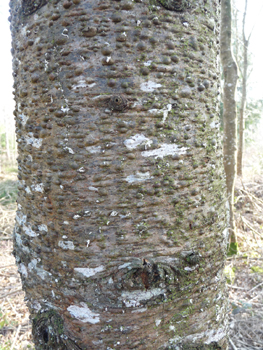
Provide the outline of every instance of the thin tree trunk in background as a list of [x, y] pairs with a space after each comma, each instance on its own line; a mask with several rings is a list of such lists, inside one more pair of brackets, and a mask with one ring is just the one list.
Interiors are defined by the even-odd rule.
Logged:
[[224, 81], [223, 96], [223, 112], [224, 134], [224, 141], [223, 145], [224, 149], [224, 165], [226, 176], [226, 181], [229, 204], [229, 215], [230, 243], [230, 252], [235, 253], [237, 252], [237, 247], [236, 232], [234, 216], [234, 187], [236, 175], [236, 159], [237, 137], [237, 124], [236, 101], [236, 86], [238, 77], [237, 72], [237, 66], [232, 54], [231, 43], [231, 0], [221, 0], [221, 36], [220, 40], [221, 44], [221, 60], [223, 68]]
[[227, 349], [227, 303], [225, 279], [223, 272], [226, 254], [227, 236], [225, 208], [226, 200], [219, 121], [218, 95], [219, 91], [219, 1], [196, 0], [182, 1], [159, 0], [159, 2], [90, 0], [54, 1], [11, 0], [11, 22], [13, 41], [13, 63], [15, 80], [16, 118], [18, 146], [19, 182], [18, 209], [14, 237], [14, 250], [33, 323], [33, 334], [37, 350], [80, 349], [86, 350], [171, 349], [194, 350]]
[[13, 149], [12, 156], [12, 161], [14, 166], [17, 165], [16, 159], [17, 157], [17, 148], [16, 135], [14, 132], [12, 135], [12, 151]]
[[250, 36], [246, 40], [245, 29], [246, 18], [247, 8], [247, 0], [245, 2], [245, 7], [243, 17], [242, 31], [243, 43], [243, 61], [242, 84], [242, 89], [241, 102], [239, 118], [239, 136], [238, 141], [237, 164], [237, 175], [241, 177], [242, 177], [243, 156], [244, 148], [244, 137], [245, 115], [246, 106], [247, 86], [247, 81], [248, 59], [248, 48]]
[[10, 149], [10, 142], [9, 135], [10, 137], [9, 133], [8, 128], [6, 123], [5, 139], [6, 153], [6, 158], [7, 164], [9, 164], [11, 160]]
[[3, 164], [2, 165], [3, 160], [3, 156], [2, 141], [2, 135], [0, 132], [0, 173], [2, 172], [2, 168]]

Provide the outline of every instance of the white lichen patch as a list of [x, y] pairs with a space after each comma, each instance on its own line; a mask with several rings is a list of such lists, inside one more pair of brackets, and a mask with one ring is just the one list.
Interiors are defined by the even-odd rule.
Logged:
[[27, 186], [26, 188], [25, 186], [25, 191], [26, 193], [31, 194], [32, 193], [30, 188]]
[[149, 61], [145, 62], [144, 61], [144, 66], [150, 66], [152, 62], [150, 59]]
[[28, 24], [27, 24], [21, 28], [21, 35], [25, 37], [29, 34], [27, 33], [31, 33], [30, 32], [27, 28], [28, 28]]
[[43, 231], [48, 232], [48, 228], [47, 225], [43, 224], [39, 225], [38, 224], [38, 229], [39, 231]]
[[213, 128], [217, 128], [218, 129], [220, 125], [220, 123], [216, 121], [212, 121], [210, 124], [210, 127]]
[[42, 183], [38, 183], [40, 184], [33, 184], [31, 187], [32, 191], [43, 193], [44, 191], [44, 184]]
[[14, 237], [17, 245], [22, 249], [24, 253], [29, 254], [30, 254], [30, 249], [26, 246], [23, 245], [23, 240], [22, 242], [21, 236], [18, 232], [17, 234], [17, 227], [15, 227], [15, 233]]
[[169, 155], [173, 155], [178, 154], [178, 155], [183, 154], [185, 154], [188, 148], [184, 147], [181, 147], [181, 149], [178, 145], [174, 144], [161, 144], [161, 147], [157, 149], [146, 151], [144, 151], [141, 153], [143, 157], [149, 157], [162, 158], [165, 156]]
[[28, 277], [28, 274], [27, 269], [25, 265], [21, 263], [20, 265], [19, 263], [18, 269], [21, 274], [26, 278]]
[[86, 150], [91, 153], [100, 153], [101, 151], [101, 146], [88, 146], [90, 147], [86, 147]]
[[156, 116], [161, 116], [163, 115], [162, 123], [163, 121], [163, 124], [166, 120], [168, 116], [168, 112], [170, 112], [172, 108], [172, 105], [170, 104], [168, 104], [166, 108], [160, 109], [152, 109], [148, 110], [148, 113], [153, 114]]
[[87, 188], [91, 191], [96, 191], [97, 193], [98, 190], [99, 189], [92, 186], [90, 186]]
[[22, 215], [24, 214], [20, 211], [17, 211], [16, 218], [16, 222], [21, 226], [26, 223], [27, 217], [26, 215]]
[[46, 280], [47, 278], [51, 276], [51, 273], [47, 271], [40, 267], [37, 267], [38, 260], [37, 259], [33, 259], [28, 265], [28, 268], [29, 272], [30, 272], [34, 271], [42, 280]]
[[136, 307], [140, 306], [140, 301], [145, 300], [149, 300], [154, 297], [165, 293], [165, 290], [160, 288], [155, 288], [147, 291], [143, 291], [139, 290], [130, 292], [126, 291], [121, 294], [122, 300], [124, 303], [126, 307]]
[[82, 302], [82, 303], [79, 304], [82, 306], [72, 305], [67, 308], [67, 309], [72, 316], [84, 323], [88, 323], [95, 324], [100, 322], [99, 316], [101, 315], [96, 313], [95, 313], [88, 308], [86, 304]]
[[[197, 342], [201, 340], [206, 344], [216, 343], [222, 339], [224, 337], [226, 337], [226, 331], [225, 329], [221, 327], [222, 328], [208, 330], [204, 332], [192, 334], [185, 337], [185, 341], [193, 342], [193, 343]], [[174, 339], [170, 339], [170, 342], [173, 343], [176, 338], [172, 338]]]
[[61, 106], [61, 111], [64, 113], [68, 113], [70, 109], [69, 108], [68, 106], [64, 107], [65, 106]]
[[127, 176], [125, 180], [129, 183], [140, 182], [148, 180], [153, 178], [154, 177], [150, 176], [150, 173], [149, 172], [143, 173], [137, 172], [137, 174], [135, 175], [131, 175]]
[[152, 92], [156, 89], [162, 86], [161, 84], [151, 81], [149, 81], [142, 83], [140, 86], [141, 90], [145, 92]]
[[160, 319], [156, 319], [155, 322], [157, 328], [160, 324], [161, 322], [161, 320]]
[[69, 147], [65, 146], [67, 147], [64, 147], [64, 150], [68, 151], [70, 154], [75, 154], [73, 150]]
[[29, 134], [25, 136], [25, 140], [28, 145], [31, 145], [36, 148], [40, 148], [42, 146], [42, 142], [43, 140], [41, 138], [37, 138], [33, 137], [33, 133], [27, 133]]
[[185, 267], [184, 270], [190, 272], [195, 270], [195, 267], [189, 268], [191, 267]]
[[152, 142], [151, 140], [147, 138], [142, 134], [137, 134], [124, 141], [124, 145], [129, 149], [132, 150], [139, 146], [144, 145], [145, 147], [146, 148], [151, 146]]
[[31, 237], [37, 237], [38, 235], [35, 231], [34, 232], [29, 224], [29, 226], [23, 225], [23, 226], [22, 228], [26, 235], [30, 236]]
[[148, 311], [147, 310], [147, 308], [139, 308], [130, 312], [133, 313], [140, 313]]
[[84, 275], [85, 277], [89, 277], [93, 276], [98, 273], [104, 270], [104, 266], [100, 265], [102, 266], [99, 266], [95, 268], [74, 268], [75, 271], [80, 273]]
[[163, 109], [163, 118], [162, 122], [164, 123], [166, 120], [168, 116], [168, 112], [170, 112], [172, 108], [172, 106], [173, 105], [169, 104], [167, 105], [167, 109]]
[[75, 85], [73, 85], [72, 89], [74, 90], [78, 88], [84, 88], [88, 86], [88, 85], [85, 80], [79, 80], [79, 82]]
[[121, 265], [117, 268], [119, 269], [122, 269], [127, 267], [131, 265], [131, 263], [125, 263]]
[[29, 117], [24, 114], [19, 114], [19, 117], [21, 120], [22, 125], [25, 126], [26, 123], [29, 118]]
[[222, 338], [226, 336], [226, 332], [224, 328], [220, 328], [217, 330], [211, 330], [206, 333], [207, 339], [205, 342], [205, 344], [211, 344], [211, 343], [220, 341]]
[[65, 250], [74, 250], [75, 247], [72, 241], [59, 241], [58, 244], [58, 246]]

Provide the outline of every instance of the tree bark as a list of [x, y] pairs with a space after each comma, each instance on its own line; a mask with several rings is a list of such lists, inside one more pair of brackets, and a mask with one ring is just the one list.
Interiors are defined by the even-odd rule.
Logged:
[[225, 210], [226, 201], [219, 124], [218, 95], [219, 10], [217, 0], [144, 2], [83, 0], [47, 1], [11, 0], [11, 23], [13, 39], [13, 59], [15, 82], [17, 136], [18, 140], [19, 186], [18, 207], [14, 237], [14, 250], [33, 323], [33, 333], [36, 349], [139, 349], [227, 349], [227, 304], [225, 280], [223, 273], [227, 240]]
[[243, 43], [243, 62], [242, 85], [242, 89], [241, 102], [239, 118], [239, 136], [237, 158], [237, 175], [241, 177], [242, 177], [243, 156], [244, 144], [244, 138], [245, 116], [247, 89], [247, 82], [248, 60], [248, 48], [250, 36], [251, 34], [249, 36], [247, 40], [245, 33], [245, 28], [247, 8], [247, 0], [245, 2], [245, 7], [243, 17], [242, 31]]
[[226, 181], [229, 204], [229, 218], [230, 240], [230, 252], [235, 253], [237, 252], [237, 244], [235, 223], [234, 216], [234, 187], [236, 175], [236, 160], [237, 138], [237, 124], [236, 101], [236, 86], [238, 77], [237, 72], [237, 66], [232, 54], [231, 35], [231, 0], [222, 0], [221, 5], [221, 36], [220, 40], [221, 44], [221, 59], [223, 70], [224, 81], [223, 94], [223, 113], [224, 135], [224, 141], [223, 145], [224, 149], [224, 167], [226, 175]]

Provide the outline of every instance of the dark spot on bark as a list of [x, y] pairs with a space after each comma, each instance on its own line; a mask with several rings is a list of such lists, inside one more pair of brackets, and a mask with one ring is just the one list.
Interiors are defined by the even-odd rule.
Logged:
[[49, 337], [47, 329], [44, 329], [43, 332], [42, 336], [45, 343], [48, 343]]
[[39, 312], [33, 321], [32, 333], [34, 338], [35, 343], [37, 348], [45, 350], [57, 349], [58, 350], [65, 350], [69, 349], [76, 350], [81, 350], [74, 340], [70, 338], [68, 334], [64, 328], [64, 323], [62, 317], [54, 310], [50, 310], [45, 312]]
[[195, 252], [193, 252], [191, 253], [185, 257], [185, 259], [190, 265], [194, 265], [198, 263], [199, 263], [200, 259], [200, 257], [199, 253]]
[[47, 4], [47, 0], [22, 0], [22, 12], [25, 16], [29, 15], [33, 13], [39, 9], [43, 6]]
[[187, 0], [158, 0], [159, 3], [165, 8], [172, 11], [181, 12], [185, 11], [188, 7], [189, 9], [189, 1]]
[[109, 105], [110, 109], [114, 111], [123, 111], [127, 106], [127, 102], [128, 102], [126, 98], [125, 98], [121, 95], [113, 95], [110, 100]]

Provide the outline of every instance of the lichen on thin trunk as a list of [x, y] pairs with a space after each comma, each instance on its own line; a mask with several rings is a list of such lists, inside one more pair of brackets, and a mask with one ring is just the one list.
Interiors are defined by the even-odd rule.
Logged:
[[229, 253], [233, 254], [237, 253], [237, 243], [234, 213], [234, 187], [236, 175], [236, 170], [237, 128], [236, 97], [236, 86], [238, 77], [237, 74], [237, 66], [232, 54], [231, 43], [231, 0], [222, 0], [221, 5], [221, 59], [223, 70], [224, 81], [223, 94], [223, 113], [224, 135], [224, 165], [226, 176], [226, 180], [228, 199], [229, 204], [228, 208], [229, 212], [229, 226], [230, 234]]
[[36, 349], [154, 349], [227, 349], [226, 330], [227, 301], [223, 271], [226, 249], [225, 191], [219, 127], [218, 93], [219, 79], [217, 55], [219, 50], [218, 1], [174, 1], [175, 9], [167, 10], [164, 2], [100, 1], [96, 0], [50, 1], [31, 13], [23, 13], [20, 0], [11, 0], [17, 134], [19, 154], [19, 186], [18, 207], [14, 240], [14, 249], [31, 315]]
[[244, 146], [244, 139], [245, 117], [246, 103], [247, 95], [247, 91], [248, 69], [248, 47], [250, 38], [252, 31], [247, 39], [246, 37], [245, 32], [246, 17], [247, 9], [247, 0], [245, 2], [245, 9], [243, 15], [242, 29], [243, 47], [243, 63], [242, 80], [242, 84], [241, 103], [239, 117], [239, 137], [238, 141], [237, 164], [237, 175], [242, 177], [243, 158]]

